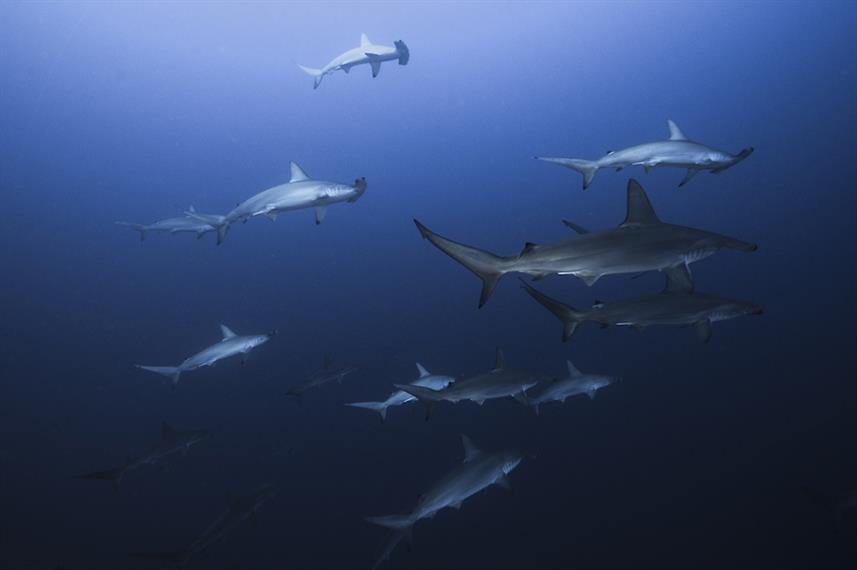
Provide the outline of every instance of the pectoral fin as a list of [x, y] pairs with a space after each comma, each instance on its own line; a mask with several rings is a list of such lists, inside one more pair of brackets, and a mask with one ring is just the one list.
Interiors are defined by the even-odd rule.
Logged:
[[316, 226], [322, 222], [326, 215], [327, 210], [327, 206], [316, 206], [315, 209], [315, 220]]
[[505, 475], [501, 475], [495, 482], [497, 485], [507, 490], [511, 490], [511, 485], [509, 480]]
[[694, 323], [694, 327], [700, 340], [705, 343], [709, 342], [711, 335], [711, 321], [707, 319]]
[[688, 169], [687, 173], [678, 186], [682, 187], [690, 181], [699, 171], [696, 169]]
[[378, 55], [373, 53], [365, 53], [369, 60], [370, 65], [372, 70], [372, 76], [373, 78], [377, 77], [380, 71], [382, 61]]

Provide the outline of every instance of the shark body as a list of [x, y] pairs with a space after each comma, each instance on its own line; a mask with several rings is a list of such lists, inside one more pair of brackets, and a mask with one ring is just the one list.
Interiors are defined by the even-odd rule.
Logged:
[[135, 365], [139, 368], [171, 378], [174, 386], [178, 383], [181, 373], [212, 365], [219, 361], [239, 354], [245, 357], [253, 349], [268, 341], [274, 333], [258, 335], [238, 335], [225, 325], [221, 325], [222, 339], [221, 341], [189, 357], [177, 366], [157, 366]]
[[584, 373], [580, 372], [571, 362], [567, 360], [568, 377], [563, 379], [541, 385], [527, 395], [527, 399], [534, 412], [538, 415], [541, 404], [553, 401], [564, 403], [567, 398], [585, 394], [591, 399], [595, 398], [597, 391], [604, 388], [617, 381], [618, 378], [604, 375]]
[[601, 158], [594, 161], [570, 158], [534, 157], [540, 160], [557, 164], [575, 170], [583, 175], [583, 190], [588, 189], [596, 173], [601, 168], [615, 168], [617, 171], [629, 166], [643, 166], [647, 172], [653, 167], [674, 167], [687, 169], [686, 175], [678, 186], [684, 186], [699, 172], [705, 170], [715, 173], [719, 173], [742, 161], [750, 155], [754, 149], [750, 147], [744, 149], [735, 155], [689, 140], [681, 130], [672, 120], [667, 120], [670, 135], [668, 140], [640, 144], [617, 151], [611, 151]]
[[340, 70], [347, 73], [354, 67], [360, 65], [370, 65], [372, 72], [372, 77], [375, 78], [379, 74], [382, 62], [397, 60], [400, 65], [407, 65], [410, 57], [409, 49], [402, 40], [394, 42], [394, 46], [373, 45], [364, 32], [361, 36], [360, 46], [347, 51], [336, 57], [321, 69], [312, 68], [298, 65], [303, 71], [314, 78], [314, 89], [318, 88], [324, 76]]
[[[387, 410], [391, 407], [402, 405], [409, 402], [415, 401], [416, 397], [402, 390], [398, 390], [390, 394], [383, 402], [361, 402], [347, 403], [348, 406], [376, 411], [380, 414], [382, 422], [386, 420], [387, 414]], [[449, 376], [432, 374], [426, 369], [421, 364], [417, 363], [419, 378], [410, 383], [411, 386], [421, 387], [433, 390], [442, 390], [455, 381], [453, 377]]]
[[417, 220], [414, 221], [423, 237], [479, 277], [483, 283], [479, 306], [484, 306], [500, 278], [507, 273], [523, 273], [538, 279], [554, 274], [576, 276], [590, 286], [606, 275], [642, 272], [675, 268], [685, 272], [689, 278], [689, 264], [708, 257], [724, 247], [749, 252], [757, 250], [757, 245], [712, 232], [662, 222], [657, 216], [644, 190], [636, 180], [630, 179], [627, 191], [627, 214], [624, 222], [614, 229], [590, 232], [570, 222], [566, 223], [580, 235], [567, 239], [543, 245], [527, 243], [519, 255], [501, 256], [450, 240], [431, 231]]

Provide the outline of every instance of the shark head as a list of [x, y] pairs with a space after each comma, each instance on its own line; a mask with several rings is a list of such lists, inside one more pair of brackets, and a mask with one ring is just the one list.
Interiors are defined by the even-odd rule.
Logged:
[[508, 451], [504, 452], [501, 452], [502, 469], [503, 473], [507, 475], [513, 471], [520, 463], [523, 457], [520, 453], [512, 451]]
[[347, 186], [348, 192], [354, 195], [348, 199], [348, 203], [353, 203], [357, 201], [363, 194], [366, 190], [367, 184], [365, 177], [358, 177], [355, 181], [353, 186]]
[[270, 332], [272, 333], [260, 335], [247, 336], [244, 342], [244, 346], [246, 350], [249, 350], [257, 347], [269, 341], [272, 336], [277, 333], [275, 331]]

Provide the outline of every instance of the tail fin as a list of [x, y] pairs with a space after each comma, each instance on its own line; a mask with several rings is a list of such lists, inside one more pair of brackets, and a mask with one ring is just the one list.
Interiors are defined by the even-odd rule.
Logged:
[[579, 324], [585, 320], [585, 315], [581, 312], [568, 305], [562, 303], [551, 298], [537, 290], [521, 279], [522, 286], [528, 294], [562, 321], [564, 326], [562, 338], [563, 342], [567, 341], [572, 335]]
[[314, 78], [314, 89], [317, 89], [321, 82], [324, 75], [324, 73], [322, 70], [298, 65], [303, 71]]
[[410, 529], [416, 521], [413, 516], [414, 515], [395, 515], [372, 517], [367, 517], [365, 520], [370, 523], [385, 527], [394, 531], [409, 533]]
[[190, 210], [185, 211], [185, 215], [189, 217], [205, 223], [216, 229], [217, 233], [217, 239], [216, 244], [219, 245], [223, 243], [230, 226], [230, 222], [222, 215], [198, 213], [192, 206]]
[[416, 219], [414, 221], [422, 236], [442, 251], [464, 266], [479, 277], [483, 283], [479, 304], [480, 309], [486, 303], [498, 281], [508, 270], [508, 262], [513, 258], [503, 257], [469, 246], [455, 242], [432, 232]]
[[537, 155], [536, 159], [561, 165], [579, 172], [583, 175], [583, 189], [585, 190], [590, 186], [595, 175], [599, 168], [598, 162], [580, 159], [564, 158], [538, 157]]
[[753, 153], [754, 149], [753, 147], [749, 147], [741, 150], [738, 154], [734, 156], [733, 160], [727, 164], [711, 171], [716, 174], [721, 172], [735, 165], [742, 161], [748, 157]]
[[174, 387], [179, 381], [180, 375], [182, 371], [180, 367], [174, 367], [164, 366], [166, 367], [152, 366], [136, 365], [138, 368], [165, 376], [171, 378]]
[[346, 403], [347, 406], [365, 409], [372, 410], [379, 413], [381, 417], [382, 422], [385, 422], [387, 413], [388, 405], [384, 402], [357, 402], [353, 403]]
[[409, 49], [403, 41], [398, 40], [394, 42], [398, 56], [398, 65], [407, 65], [409, 61], [410, 55]]
[[138, 224], [125, 222], [121, 221], [118, 221], [114, 224], [122, 226], [127, 227], [140, 233], [140, 239], [141, 241], [145, 240], [146, 234], [146, 230], [144, 225]]
[[433, 405], [437, 402], [443, 400], [443, 397], [440, 390], [435, 390], [410, 384], [402, 385], [394, 384], [395, 387], [415, 397], [426, 406], [425, 420], [428, 421], [430, 417]]
[[112, 482], [114, 489], [118, 491], [121, 480], [127, 468], [126, 466], [122, 466], [101, 471], [98, 471], [77, 476], [76, 479], [93, 480], [103, 480]]

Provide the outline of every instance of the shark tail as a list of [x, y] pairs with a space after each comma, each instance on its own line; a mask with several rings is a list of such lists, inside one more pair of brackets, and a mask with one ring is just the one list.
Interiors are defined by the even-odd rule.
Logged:
[[145, 226], [139, 224], [117, 221], [116, 224], [122, 226], [127, 227], [131, 229], [139, 232], [141, 241], [144, 241], [146, 237], [146, 231]]
[[100, 471], [92, 472], [75, 477], [76, 479], [91, 480], [103, 480], [112, 482], [114, 489], [118, 491], [121, 480], [127, 468], [123, 466]]
[[733, 160], [727, 164], [711, 171], [712, 173], [716, 174], [721, 172], [737, 164], [742, 161], [748, 157], [753, 153], [754, 149], [753, 147], [748, 147], [741, 150], [738, 154], [734, 156]]
[[207, 214], [196, 212], [193, 208], [185, 212], [187, 216], [207, 224], [214, 228], [217, 232], [217, 239], [216, 244], [221, 245], [225, 239], [231, 223], [227, 220], [226, 216], [213, 214]]
[[405, 43], [401, 40], [393, 41], [398, 55], [398, 65], [407, 65], [409, 61], [410, 55], [409, 49]]
[[592, 161], [580, 159], [564, 158], [538, 157], [537, 155], [536, 159], [561, 165], [576, 171], [583, 175], [583, 189], [586, 190], [591, 184], [596, 173], [600, 167], [596, 161]]
[[508, 270], [509, 263], [512, 258], [504, 257], [450, 240], [434, 233], [415, 219], [414, 221], [424, 239], [428, 239], [431, 243], [479, 277], [483, 283], [479, 304], [480, 308], [485, 305], [499, 280]]
[[562, 321], [563, 325], [563, 331], [562, 338], [563, 342], [567, 341], [575, 331], [578, 325], [585, 320], [585, 314], [542, 293], [521, 279], [522, 286], [528, 294]]
[[437, 402], [442, 400], [443, 398], [440, 391], [409, 384], [405, 385], [394, 384], [395, 387], [415, 397], [426, 406], [425, 420], [428, 421], [430, 417], [433, 405]]
[[374, 411], [379, 413], [381, 417], [382, 422], [386, 421], [386, 418], [388, 406], [385, 402], [355, 402], [353, 403], [346, 403], [345, 405], [352, 407], [366, 409]]
[[182, 370], [180, 367], [160, 366], [154, 366], [136, 365], [138, 368], [165, 376], [170, 378], [174, 387], [179, 381]]
[[299, 65], [297, 66], [306, 73], [314, 78], [314, 89], [317, 89], [319, 86], [325, 73], [321, 69], [317, 69]]

